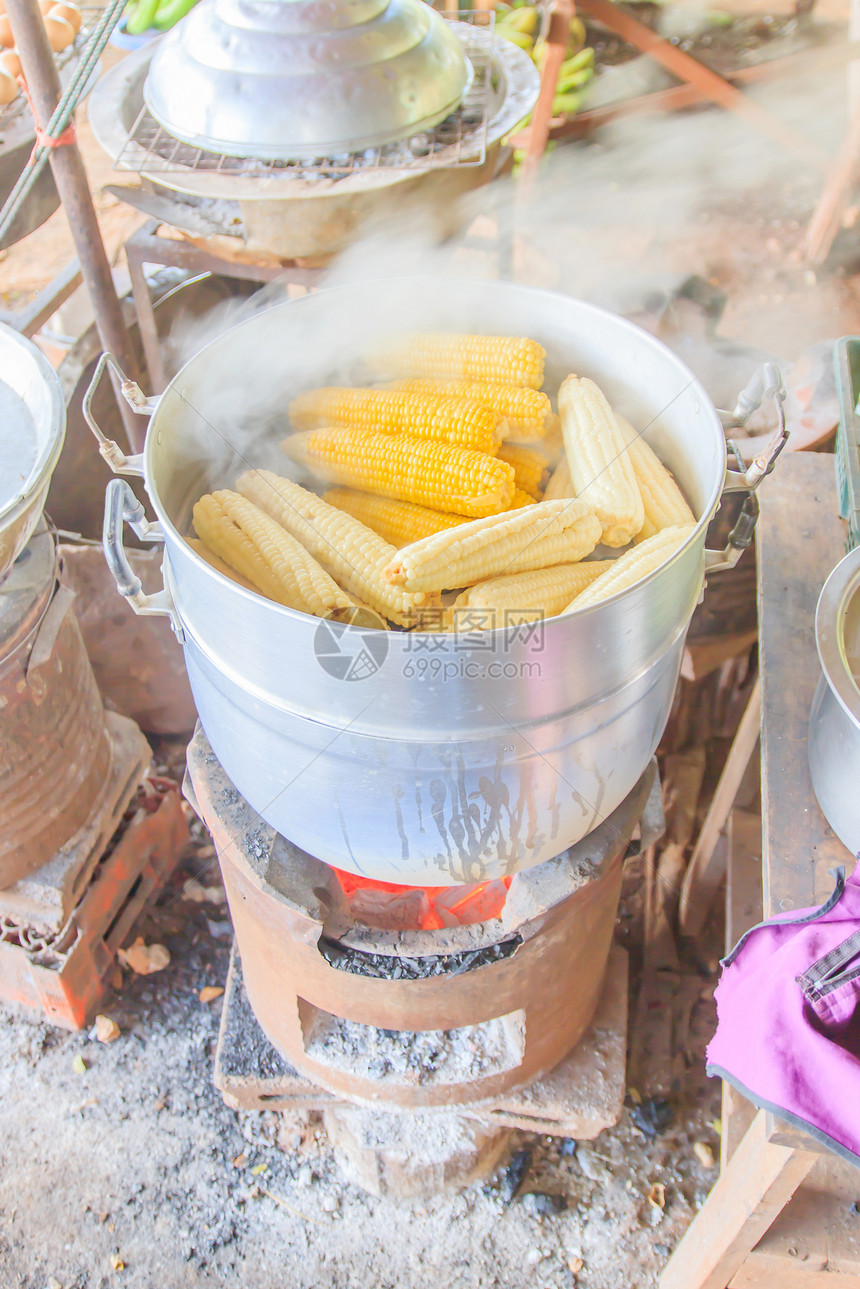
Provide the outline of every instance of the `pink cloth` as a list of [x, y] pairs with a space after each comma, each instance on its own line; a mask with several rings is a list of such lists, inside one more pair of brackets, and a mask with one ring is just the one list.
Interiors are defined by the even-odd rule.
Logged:
[[719, 1025], [707, 1052], [707, 1074], [726, 1079], [750, 1100], [805, 1130], [850, 1162], [860, 1165], [860, 875], [844, 880], [844, 869], [836, 871], [836, 890], [823, 907], [779, 916], [748, 930], [723, 963], [723, 972], [715, 994]]

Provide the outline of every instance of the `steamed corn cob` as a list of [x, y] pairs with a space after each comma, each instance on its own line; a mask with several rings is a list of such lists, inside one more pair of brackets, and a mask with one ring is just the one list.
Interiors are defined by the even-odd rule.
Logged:
[[383, 572], [393, 583], [414, 591], [440, 591], [446, 588], [463, 587], [497, 574], [518, 572], [563, 562], [575, 562], [590, 554], [600, 537], [600, 523], [584, 503], [575, 500], [541, 503], [507, 514], [480, 519], [459, 528], [431, 535], [399, 550]]
[[332, 428], [293, 434], [282, 442], [283, 449], [292, 459], [305, 465], [325, 481], [345, 485], [452, 513], [474, 517], [498, 513], [510, 506], [515, 486], [513, 467], [490, 456], [457, 445], [437, 443], [400, 434], [381, 434], [345, 429]]
[[536, 504], [536, 499], [521, 489], [515, 487], [511, 503], [507, 509], [509, 511], [523, 508], [523, 507]]
[[267, 513], [245, 497], [228, 489], [202, 496], [193, 509], [194, 528], [207, 546], [270, 598], [291, 608], [322, 617], [343, 615], [354, 607], [350, 598], [304, 547]]
[[[561, 427], [560, 417], [553, 412], [548, 418], [546, 430], [540, 442], [541, 451], [545, 454], [551, 467], [555, 466], [564, 458], [564, 442]], [[521, 438], [526, 436], [517, 436]]]
[[627, 442], [627, 450], [637, 481], [642, 499], [645, 518], [643, 526], [636, 538], [639, 542], [668, 527], [695, 524], [695, 517], [676, 481], [644, 438], [634, 428], [627, 419], [616, 413], [616, 421]]
[[459, 611], [466, 609], [487, 611], [482, 618], [477, 619], [477, 626], [493, 627], [509, 624], [512, 616], [521, 621], [558, 615], [566, 608], [570, 601], [610, 567], [614, 561], [587, 561], [561, 564], [520, 573], [506, 574], [484, 580], [462, 592], [455, 600], [449, 620], [454, 630], [471, 629], [468, 615]]
[[563, 456], [550, 477], [544, 493], [544, 500], [570, 498], [575, 495], [570, 475], [570, 471], [566, 457]]
[[189, 546], [197, 553], [214, 569], [231, 580], [249, 590], [257, 591], [257, 587], [248, 579], [221, 558], [199, 538], [189, 537], [185, 539]]
[[404, 626], [412, 625], [420, 608], [433, 603], [434, 598], [423, 593], [414, 594], [395, 588], [380, 572], [396, 554], [396, 549], [365, 525], [302, 487], [269, 471], [251, 470], [240, 475], [236, 485], [239, 492], [264, 510], [305, 547], [344, 588], [382, 616]]
[[545, 350], [533, 340], [514, 337], [440, 333], [418, 333], [393, 339], [378, 347], [368, 360], [370, 367], [379, 374], [392, 377], [425, 377], [452, 380], [476, 380], [508, 385], [521, 385], [539, 390], [543, 382]]
[[498, 448], [498, 459], [505, 461], [514, 468], [515, 486], [537, 500], [541, 498], [541, 485], [547, 470], [547, 459], [538, 451], [528, 446], [504, 441]]
[[603, 527], [602, 542], [616, 548], [626, 545], [640, 530], [644, 522], [644, 508], [632, 464], [625, 450], [626, 442], [607, 400], [600, 389], [589, 379], [569, 376], [562, 384], [559, 394], [559, 409], [567, 459], [576, 496], [584, 500], [596, 513]]
[[494, 455], [501, 437], [503, 422], [501, 415], [476, 401], [444, 394], [357, 388], [324, 387], [306, 392], [291, 401], [289, 410], [290, 420], [296, 429], [305, 430], [331, 426], [341, 426], [377, 432], [403, 433], [440, 442], [453, 443]]
[[396, 548], [437, 532], [470, 522], [468, 517], [434, 510], [412, 503], [345, 488], [335, 488], [324, 493], [324, 500], [349, 514], [371, 529]]
[[682, 546], [694, 529], [694, 525], [667, 527], [619, 556], [606, 571], [571, 601], [567, 611], [588, 607], [629, 588], [665, 563]]
[[503, 419], [505, 436], [526, 439], [539, 439], [543, 437], [550, 423], [551, 409], [549, 397], [537, 389], [484, 381], [457, 380], [442, 381], [425, 378], [406, 378], [393, 383], [393, 389], [427, 395], [437, 394], [466, 399], [488, 408]]

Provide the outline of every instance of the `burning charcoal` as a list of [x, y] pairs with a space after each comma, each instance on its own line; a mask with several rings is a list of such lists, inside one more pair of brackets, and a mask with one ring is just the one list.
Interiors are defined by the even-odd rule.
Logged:
[[559, 1154], [564, 1157], [571, 1157], [575, 1155], [577, 1150], [577, 1141], [573, 1138], [563, 1138], [559, 1144]]
[[657, 1097], [643, 1100], [640, 1104], [634, 1106], [631, 1117], [634, 1124], [647, 1138], [653, 1138], [665, 1132], [672, 1123], [673, 1111], [669, 1102], [664, 1098]]
[[527, 1147], [514, 1154], [503, 1176], [498, 1189], [499, 1197], [505, 1205], [509, 1205], [516, 1197], [523, 1183], [532, 1161], [533, 1151], [532, 1147]]
[[567, 1206], [567, 1199], [562, 1195], [553, 1193], [535, 1192], [528, 1192], [521, 1195], [520, 1202], [522, 1207], [536, 1217], [553, 1216], [565, 1210]]

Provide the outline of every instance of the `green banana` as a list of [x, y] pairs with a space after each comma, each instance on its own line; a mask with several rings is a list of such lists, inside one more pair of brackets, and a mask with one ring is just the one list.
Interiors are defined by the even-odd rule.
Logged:
[[591, 80], [594, 74], [593, 68], [586, 67], [579, 70], [572, 71], [565, 76], [560, 74], [556, 85], [556, 93], [563, 93], [585, 85]]
[[528, 35], [532, 35], [536, 32], [539, 22], [539, 13], [535, 7], [522, 7], [513, 10], [496, 21], [496, 30], [503, 31], [513, 30]]
[[160, 0], [159, 6], [156, 13], [154, 25], [158, 30], [167, 30], [174, 25], [188, 13], [194, 6], [197, 0]]
[[533, 41], [532, 37], [518, 31], [508, 28], [497, 26], [496, 29], [498, 35], [516, 45], [527, 52], [531, 52], [533, 45]]
[[582, 101], [582, 95], [577, 93], [567, 93], [559, 94], [557, 93], [553, 101], [553, 105], [552, 110], [554, 115], [572, 115], [577, 111]]
[[135, 6], [127, 8], [126, 13], [130, 16], [126, 17], [125, 30], [132, 35], [140, 35], [152, 28], [158, 6], [160, 0], [136, 0]]

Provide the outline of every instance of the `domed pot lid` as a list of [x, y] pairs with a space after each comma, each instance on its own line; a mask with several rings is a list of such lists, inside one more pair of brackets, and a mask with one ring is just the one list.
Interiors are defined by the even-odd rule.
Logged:
[[212, 153], [272, 161], [334, 156], [392, 143], [436, 126], [458, 106], [470, 81], [471, 67], [450, 24], [421, 0], [203, 0], [159, 42], [144, 87], [144, 100], [151, 115], [175, 138]]

